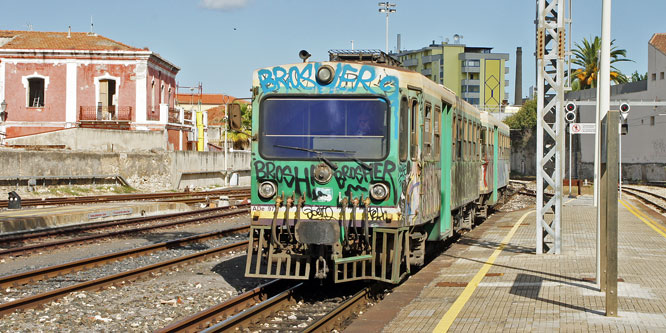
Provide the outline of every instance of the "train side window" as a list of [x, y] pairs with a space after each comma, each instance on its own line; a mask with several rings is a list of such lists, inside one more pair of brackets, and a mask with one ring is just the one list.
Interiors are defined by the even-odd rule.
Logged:
[[423, 139], [424, 145], [423, 144], [424, 150], [424, 156], [431, 156], [432, 151], [431, 147], [432, 125], [432, 107], [430, 103], [426, 103], [425, 107], [424, 128], [424, 135]]
[[452, 135], [452, 151], [451, 149], [452, 155], [452, 161], [456, 161], [457, 157], [457, 116], [453, 114], [452, 121], [451, 131]]
[[465, 146], [465, 150], [464, 152], [465, 160], [468, 160], [469, 158], [470, 145], [469, 142], [469, 119], [465, 119], [464, 128], [465, 134], [464, 132]]
[[485, 159], [486, 157], [487, 145], [487, 131], [485, 127], [481, 129], [481, 155], [482, 159]]
[[457, 124], [457, 150], [456, 154], [457, 156], [457, 160], [463, 159], [462, 158], [462, 154], [463, 150], [462, 143], [462, 130], [463, 132], [462, 125], [462, 120], [459, 116]]
[[400, 103], [400, 112], [399, 135], [399, 159], [402, 161], [406, 161], [408, 153], [408, 133], [407, 129], [409, 125], [409, 114], [408, 116], [409, 108], [409, 104], [406, 97], [403, 97]]
[[411, 156], [410, 156], [412, 160], [416, 160], [418, 156], [418, 143], [417, 139], [418, 139], [417, 133], [418, 125], [417, 123], [418, 119], [418, 102], [414, 99], [411, 104], [410, 116], [411, 124], [410, 133], [411, 131], [410, 146], [410, 150]]
[[440, 137], [440, 132], [441, 110], [439, 106], [435, 106], [434, 121], [433, 120], [434, 128], [434, 155], [438, 161], [440, 155], [441, 146]]

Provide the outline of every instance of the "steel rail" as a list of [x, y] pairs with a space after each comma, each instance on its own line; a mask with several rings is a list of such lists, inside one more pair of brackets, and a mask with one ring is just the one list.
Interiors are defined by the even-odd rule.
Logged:
[[303, 330], [302, 332], [330, 332], [336, 329], [340, 331], [341, 323], [351, 317], [361, 308], [366, 305], [370, 297], [370, 287], [366, 287], [344, 302], [327, 314], [314, 322]]
[[[128, 234], [132, 234], [140, 232], [174, 226], [176, 225], [197, 222], [249, 212], [249, 209], [241, 209], [239, 210], [228, 211], [210, 216], [190, 218], [185, 220], [171, 222], [147, 226], [133, 229], [129, 229], [81, 237], [34, 245], [7, 249], [0, 251], [0, 257], [12, 255], [14, 256], [22, 254], [26, 254], [41, 250], [60, 247], [66, 245], [88, 242], [99, 239]], [[160, 219], [158, 215], [155, 219]]]
[[236, 330], [242, 330], [243, 326], [247, 326], [261, 314], [266, 313], [271, 313], [279, 309], [284, 307], [293, 300], [293, 296], [299, 289], [304, 287], [305, 284], [301, 282], [290, 288], [282, 292], [235, 315], [202, 331], [207, 333], [212, 332], [226, 332]]
[[666, 198], [662, 196], [642, 190], [633, 188], [629, 188], [623, 187], [622, 191], [626, 193], [634, 196], [645, 203], [655, 207], [657, 209], [662, 213], [666, 213], [666, 207], [649, 199], [642, 195], [637, 194], [639, 193], [648, 194], [666, 202]]
[[18, 309], [23, 309], [34, 308], [42, 304], [59, 299], [73, 292], [88, 290], [100, 290], [108, 286], [118, 284], [123, 281], [133, 281], [139, 278], [150, 274], [156, 272], [179, 266], [191, 261], [198, 261], [228, 252], [240, 250], [244, 250], [247, 246], [249, 241], [243, 241], [207, 250], [181, 257], [116, 274], [58, 289], [6, 303], [0, 304], [0, 317], [13, 312]]
[[[194, 215], [207, 214], [213, 212], [233, 209], [230, 205], [229, 207], [207, 208], [205, 209], [157, 215], [137, 217], [85, 223], [84, 224], [70, 225], [55, 227], [37, 231], [31, 230], [16, 232], [6, 235], [0, 235], [0, 243], [8, 243], [14, 241], [25, 241], [25, 240], [72, 233], [105, 228], [123, 226], [152, 221], [159, 219], [167, 219]], [[240, 204], [235, 207], [243, 207], [248, 206], [248, 204]]]
[[272, 297], [294, 286], [295, 282], [287, 280], [274, 280], [242, 294], [225, 302], [204, 310], [156, 331], [156, 333], [197, 332], [249, 308], [256, 304]]
[[0, 277], [0, 288], [13, 287], [75, 272], [96, 267], [127, 258], [144, 255], [174, 247], [179, 245], [193, 243], [245, 232], [249, 232], [249, 226], [241, 226], [220, 231], [212, 232], [183, 238], [122, 251], [83, 259], [59, 265], [51, 266], [16, 274]]
[[[105, 195], [97, 196], [62, 197], [23, 199], [21, 201], [21, 206], [36, 206], [59, 205], [71, 204], [94, 203], [110, 202], [117, 201], [146, 200], [167, 199], [181, 197], [185, 198], [224, 195], [249, 195], [250, 191], [248, 187], [238, 188], [212, 191], [192, 192], [174, 192], [150, 193], [128, 194]], [[8, 207], [8, 200], [0, 200], [0, 208], [4, 208]]]

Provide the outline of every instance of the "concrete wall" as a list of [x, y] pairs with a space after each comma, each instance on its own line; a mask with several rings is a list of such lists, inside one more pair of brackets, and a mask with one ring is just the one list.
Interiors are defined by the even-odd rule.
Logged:
[[0, 177], [31, 176], [67, 176], [112, 175], [117, 174], [122, 176], [131, 183], [139, 179], [148, 180], [153, 183], [160, 183], [173, 188], [192, 186], [224, 185], [224, 176], [229, 176], [234, 172], [240, 176], [239, 185], [248, 185], [251, 156], [250, 152], [232, 152], [228, 154], [229, 159], [227, 167], [228, 173], [224, 172], [224, 152], [197, 152], [187, 151], [165, 152], [139, 152], [129, 153], [95, 152], [47, 151], [29, 151], [10, 149], [0, 149]]
[[73, 150], [94, 151], [121, 152], [146, 151], [157, 150], [167, 150], [167, 141], [163, 130], [157, 131], [131, 131], [85, 128], [71, 128], [63, 130], [10, 139], [6, 140], [8, 145], [65, 145], [67, 149]]

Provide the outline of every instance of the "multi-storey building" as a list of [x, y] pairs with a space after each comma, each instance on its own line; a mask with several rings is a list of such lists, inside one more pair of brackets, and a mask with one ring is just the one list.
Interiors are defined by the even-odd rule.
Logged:
[[183, 115], [182, 110], [175, 110], [176, 76], [180, 69], [158, 54], [146, 48], [136, 48], [93, 33], [80, 32], [0, 31], [0, 104], [6, 105], [5, 116], [0, 121], [0, 137], [9, 139], [84, 127], [90, 128], [124, 130], [128, 132], [141, 131], [164, 131], [173, 150], [186, 149], [188, 145], [187, 137], [193, 126], [192, 115]]
[[417, 50], [407, 50], [401, 51], [396, 55], [404, 67], [421, 73], [435, 82], [443, 85], [450, 89], [470, 103], [475, 105], [481, 109], [491, 112], [500, 112], [502, 107], [508, 99], [508, 94], [504, 91], [509, 82], [504, 77], [510, 72], [506, 64], [509, 59], [509, 53], [492, 53], [490, 47], [471, 47], [461, 44], [453, 44], [445, 43], [437, 44], [433, 42], [431, 45]]

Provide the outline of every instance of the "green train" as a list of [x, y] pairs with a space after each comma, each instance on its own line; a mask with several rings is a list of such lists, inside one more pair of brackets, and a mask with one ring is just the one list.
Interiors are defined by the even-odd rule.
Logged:
[[508, 127], [487, 113], [479, 111], [446, 88], [417, 73], [400, 67], [382, 52], [331, 53], [330, 61], [301, 63], [263, 68], [254, 72], [253, 79], [251, 228], [245, 275], [250, 277], [294, 279], [329, 279], [336, 283], [370, 279], [398, 283], [409, 273], [412, 266], [424, 265], [426, 242], [444, 240], [460, 230], [472, 228], [477, 217], [487, 215], [488, 207], [497, 202], [508, 184], [510, 143]]

